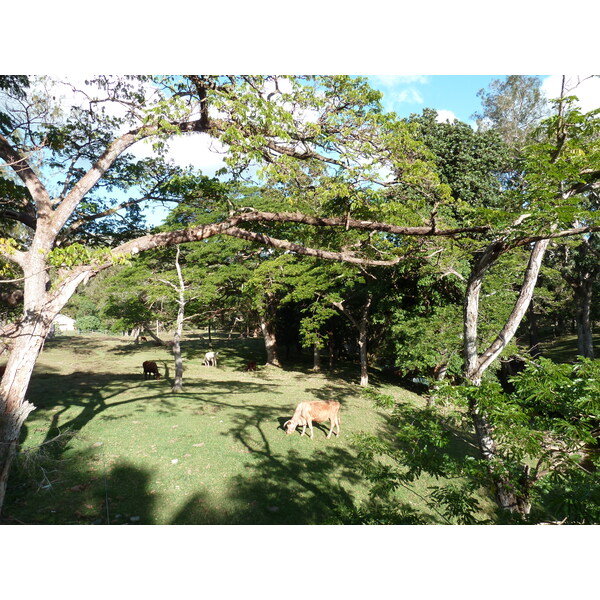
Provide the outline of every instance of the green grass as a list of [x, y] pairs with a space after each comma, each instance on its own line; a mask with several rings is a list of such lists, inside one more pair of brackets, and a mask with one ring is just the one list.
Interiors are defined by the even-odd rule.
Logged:
[[[553, 338], [548, 335], [541, 344], [541, 349], [543, 356], [557, 362], [563, 363], [572, 361], [576, 358], [578, 349], [578, 342], [577, 335], [565, 335], [557, 338]], [[596, 356], [600, 355], [600, 334], [596, 334], [591, 337], [593, 337], [594, 355]]]
[[[220, 355], [219, 368], [203, 367], [202, 358], [209, 345], [198, 335], [188, 335], [183, 344], [185, 362], [184, 393], [171, 393], [173, 370], [171, 353], [148, 342], [137, 346], [117, 337], [91, 336], [62, 336], [48, 342], [38, 361], [27, 396], [37, 407], [25, 425], [22, 439], [23, 459], [44, 443], [63, 433], [59, 441], [41, 446], [47, 456], [26, 476], [22, 459], [12, 474], [3, 515], [10, 522], [36, 523], [247, 524], [316, 524], [330, 522], [336, 506], [349, 506], [367, 499], [367, 488], [356, 467], [356, 451], [351, 442], [353, 433], [365, 432], [392, 436], [387, 411], [375, 409], [370, 401], [362, 397], [357, 383], [358, 367], [349, 365], [346, 370], [316, 374], [302, 360], [284, 369], [261, 368], [255, 373], [242, 370], [247, 360], [264, 361], [261, 340], [214, 340]], [[338, 400], [342, 403], [340, 437], [325, 438], [329, 426], [316, 425], [313, 441], [298, 434], [287, 436], [282, 427], [300, 401], [314, 399]], [[423, 476], [411, 491], [400, 489], [397, 501], [426, 511], [420, 497], [436, 481]], [[425, 403], [419, 395], [373, 378], [380, 390], [403, 402]], [[144, 360], [156, 360], [164, 377], [159, 381], [143, 379], [141, 365]], [[439, 518], [430, 512], [433, 523]]]

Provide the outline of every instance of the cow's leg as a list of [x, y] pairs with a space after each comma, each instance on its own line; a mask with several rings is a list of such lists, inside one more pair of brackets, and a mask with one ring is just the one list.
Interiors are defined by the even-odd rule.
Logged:
[[313, 431], [312, 420], [310, 419], [308, 419], [308, 426], [310, 430], [310, 438], [313, 439]]
[[328, 440], [329, 439], [333, 430], [334, 423], [334, 419], [332, 417], [330, 420], [330, 429], [328, 435], [326, 436]]

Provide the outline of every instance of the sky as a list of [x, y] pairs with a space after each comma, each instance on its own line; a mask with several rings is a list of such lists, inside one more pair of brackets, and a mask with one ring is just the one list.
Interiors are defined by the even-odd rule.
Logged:
[[447, 118], [451, 121], [455, 118], [468, 123], [472, 122], [471, 115], [480, 109], [481, 105], [477, 93], [488, 86], [498, 76], [474, 75], [446, 75], [432, 76], [422, 75], [404, 76], [403, 75], [369, 76], [371, 85], [384, 93], [383, 103], [385, 108], [395, 112], [402, 117], [407, 117], [412, 113], [420, 113], [424, 107], [435, 108], [443, 119]]
[[[505, 75], [437, 75], [400, 76], [369, 76], [372, 86], [384, 93], [384, 106], [403, 117], [409, 116], [413, 112], [420, 113], [424, 107], [435, 108], [442, 120], [455, 118], [475, 126], [472, 115], [481, 110], [481, 100], [477, 95], [480, 90], [487, 88], [494, 79], [504, 79]], [[600, 78], [582, 81], [573, 93], [580, 97], [580, 105], [583, 110], [590, 110], [600, 107]], [[547, 98], [556, 97], [560, 94], [561, 75], [538, 75], [542, 80], [542, 88]], [[567, 76], [571, 86], [575, 86], [578, 80], [576, 76]]]

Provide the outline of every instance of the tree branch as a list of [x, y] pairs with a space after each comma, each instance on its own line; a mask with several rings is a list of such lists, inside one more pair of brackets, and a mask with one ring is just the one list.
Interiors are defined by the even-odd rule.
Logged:
[[311, 248], [284, 240], [277, 239], [267, 235], [248, 231], [235, 227], [231, 227], [223, 232], [227, 235], [255, 242], [304, 255], [330, 260], [368, 266], [391, 266], [397, 264], [405, 258], [403, 257], [398, 257], [389, 261], [360, 258], [350, 253], [344, 252], [336, 252]]
[[26, 158], [22, 157], [12, 146], [4, 136], [0, 134], [0, 157], [8, 163], [19, 178], [23, 181], [30, 193], [37, 207], [37, 212], [39, 218], [50, 217], [52, 208], [50, 198], [46, 189], [37, 175], [30, 166]]
[[[112, 142], [91, 168], [73, 187], [55, 211], [55, 229], [61, 229], [83, 198], [102, 177], [118, 157], [137, 141], [156, 135], [161, 132], [161, 128], [157, 125], [148, 127], [141, 127], [124, 134]], [[189, 131], [205, 131], [201, 121], [195, 121], [174, 123], [182, 132]]]
[[391, 233], [399, 235], [418, 236], [429, 236], [448, 237], [465, 233], [485, 233], [490, 231], [491, 226], [478, 226], [449, 229], [437, 229], [432, 226], [422, 226], [414, 227], [398, 226], [383, 222], [331, 217], [318, 217], [297, 213], [289, 213], [285, 212], [277, 213], [255, 211], [244, 213], [237, 216], [240, 222], [252, 222], [256, 221], [265, 222], [276, 222], [301, 223], [314, 226], [341, 227], [369, 231], [375, 231]]

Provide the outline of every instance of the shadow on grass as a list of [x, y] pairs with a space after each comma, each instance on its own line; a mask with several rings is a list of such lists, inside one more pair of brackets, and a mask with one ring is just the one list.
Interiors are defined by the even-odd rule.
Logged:
[[[197, 488], [164, 524], [318, 524], [336, 522], [337, 508], [353, 506], [354, 500], [343, 484], [359, 483], [354, 456], [346, 449], [327, 444], [324, 433], [315, 431], [315, 440], [305, 442], [314, 445], [313, 451], [307, 456], [293, 448], [278, 454], [273, 452], [263, 428], [277, 410], [273, 408], [265, 418], [263, 407], [252, 407], [247, 416], [239, 415], [236, 422], [226, 435], [235, 437], [244, 447], [249, 456], [243, 473], [233, 477], [223, 499], [215, 499], [208, 488]], [[40, 524], [157, 524], [157, 512], [160, 508], [160, 495], [152, 491], [153, 472], [123, 461], [103, 469], [102, 448], [83, 451], [61, 462], [59, 475], [54, 475], [52, 485], [44, 486], [27, 477], [17, 470], [12, 474], [3, 519], [5, 523]]]
[[[160, 380], [144, 380], [141, 374], [126, 374], [77, 372], [67, 375], [56, 373], [46, 373], [31, 381], [29, 397], [38, 410], [51, 411], [50, 422], [47, 428], [44, 443], [65, 431], [75, 433], [84, 429], [93, 419], [100, 418], [106, 420], [128, 418], [130, 414], [111, 415], [111, 411], [130, 404], [133, 411], [152, 410], [158, 414], [172, 415], [181, 411], [184, 404], [188, 409], [197, 403], [199, 410], [209, 405], [218, 407], [239, 409], [239, 405], [222, 399], [238, 392], [257, 394], [274, 392], [268, 383], [249, 381], [216, 381], [186, 382], [184, 394], [172, 394], [168, 366], [164, 370], [165, 377]], [[23, 426], [21, 434], [21, 444], [27, 439], [28, 428]], [[76, 416], [69, 416], [78, 409]]]
[[[282, 407], [227, 402], [228, 395], [241, 391], [248, 393], [275, 393], [276, 386], [266, 380], [212, 381], [184, 382], [185, 394], [171, 394], [169, 364], [164, 360], [162, 381], [143, 380], [141, 373], [129, 374], [75, 372], [69, 375], [46, 373], [31, 384], [31, 400], [41, 409], [52, 410], [45, 440], [49, 441], [60, 431], [80, 432], [92, 419], [126, 418], [113, 416], [110, 409], [129, 404], [135, 410], [149, 410], [173, 415], [198, 400], [198, 411], [207, 412], [229, 408], [234, 410], [228, 431], [220, 434], [236, 441], [247, 457], [242, 473], [233, 477], [222, 502], [214, 499], [209, 490], [199, 487], [182, 499], [182, 504], [168, 520], [172, 524], [319, 524], [335, 522], [340, 508], [352, 509], [357, 501], [350, 489], [361, 482], [355, 455], [334, 438], [325, 440], [329, 425], [315, 424], [315, 440], [289, 435], [289, 447], [275, 452], [269, 440], [267, 428], [277, 422], [283, 436], [282, 425], [292, 414], [282, 414]], [[34, 485], [17, 479], [9, 487], [6, 506], [7, 514], [31, 523], [105, 523], [155, 524], [161, 500], [151, 489], [153, 472], [123, 461], [105, 468], [100, 461], [101, 452], [90, 449], [68, 457], [58, 468], [63, 470], [46, 490], [40, 477]], [[328, 381], [321, 389], [310, 390], [318, 399], [339, 400], [344, 407], [349, 391], [349, 383], [355, 381], [357, 373], [351, 366], [346, 370], [322, 373]], [[239, 360], [238, 350], [250, 351], [257, 340], [231, 340], [230, 353], [224, 352], [226, 358]], [[68, 446], [57, 444], [50, 459], [59, 460]], [[164, 395], [156, 395], [164, 387]], [[205, 349], [198, 349], [198, 357]]]

